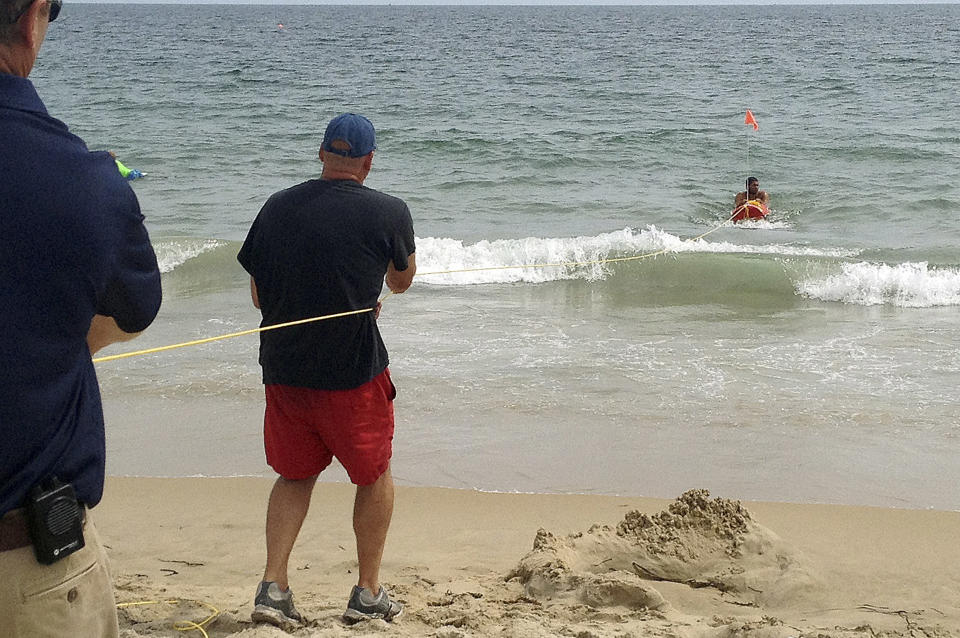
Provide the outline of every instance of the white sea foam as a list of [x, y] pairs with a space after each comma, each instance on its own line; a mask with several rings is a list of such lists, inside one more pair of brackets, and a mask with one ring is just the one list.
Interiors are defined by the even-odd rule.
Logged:
[[189, 260], [223, 245], [220, 241], [212, 239], [179, 239], [161, 241], [154, 245], [154, 249], [157, 256], [160, 273], [168, 273]]
[[452, 285], [525, 282], [535, 283], [568, 279], [598, 280], [608, 276], [611, 266], [610, 260], [624, 260], [645, 255], [688, 252], [697, 253], [744, 253], [789, 256], [848, 257], [856, 254], [849, 250], [801, 247], [782, 245], [754, 245], [684, 239], [652, 226], [642, 230], [628, 228], [595, 236], [548, 238], [531, 237], [519, 239], [487, 240], [467, 245], [462, 240], [429, 237], [417, 239], [417, 262], [422, 282], [437, 285]]
[[869, 306], [886, 304], [902, 307], [915, 308], [960, 305], [960, 268], [930, 268], [926, 262], [911, 262], [893, 265], [860, 262], [843, 264], [841, 272], [800, 282], [797, 287], [798, 294], [814, 299]]
[[781, 230], [787, 230], [792, 228], [791, 224], [784, 220], [772, 221], [767, 218], [761, 219], [750, 219], [737, 222], [734, 226], [743, 229]]

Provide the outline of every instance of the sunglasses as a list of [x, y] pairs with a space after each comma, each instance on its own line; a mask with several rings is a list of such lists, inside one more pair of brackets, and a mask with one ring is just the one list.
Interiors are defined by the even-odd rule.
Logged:
[[[47, 0], [49, 8], [48, 22], [53, 22], [58, 16], [62, 7], [62, 0]], [[34, 0], [32, 0], [23, 7], [9, 23], [10, 24], [16, 24], [32, 5]]]

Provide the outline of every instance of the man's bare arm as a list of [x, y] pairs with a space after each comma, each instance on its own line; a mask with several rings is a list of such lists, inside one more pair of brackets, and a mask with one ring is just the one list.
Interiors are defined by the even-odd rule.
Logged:
[[123, 331], [112, 317], [101, 315], [95, 315], [88, 330], [87, 338], [87, 342], [91, 355], [93, 355], [104, 347], [114, 343], [132, 340], [142, 332], [130, 333]]
[[385, 281], [389, 289], [394, 293], [399, 294], [405, 292], [411, 285], [416, 272], [415, 253], [408, 256], [408, 267], [401, 271], [397, 270], [392, 261], [388, 265]]
[[250, 282], [250, 289], [251, 299], [254, 306], [259, 309], [260, 305], [257, 288], [254, 278], [251, 275]]

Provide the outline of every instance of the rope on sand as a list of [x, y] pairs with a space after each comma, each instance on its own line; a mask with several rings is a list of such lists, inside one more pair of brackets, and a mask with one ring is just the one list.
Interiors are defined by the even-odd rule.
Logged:
[[120, 603], [116, 605], [117, 609], [122, 608], [137, 606], [161, 604], [166, 604], [175, 605], [183, 603], [191, 603], [204, 606], [213, 612], [200, 622], [195, 622], [187, 620], [183, 620], [174, 622], [173, 627], [176, 631], [184, 632], [193, 631], [199, 631], [204, 638], [210, 638], [204, 627], [213, 622], [222, 612], [211, 604], [202, 601], [186, 599], [172, 599], [168, 600], [139, 601]]

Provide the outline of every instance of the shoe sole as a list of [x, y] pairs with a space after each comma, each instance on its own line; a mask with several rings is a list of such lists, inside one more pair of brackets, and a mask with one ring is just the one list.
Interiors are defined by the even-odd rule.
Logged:
[[291, 631], [303, 625], [303, 621], [298, 621], [287, 616], [278, 610], [264, 605], [258, 605], [251, 614], [251, 618], [254, 623], [267, 623], [278, 627], [285, 631]]
[[365, 613], [349, 608], [343, 613], [343, 620], [348, 624], [354, 624], [369, 620], [382, 619], [387, 622], [391, 622], [403, 615], [403, 608], [398, 612], [388, 617], [386, 614], [378, 613]]

